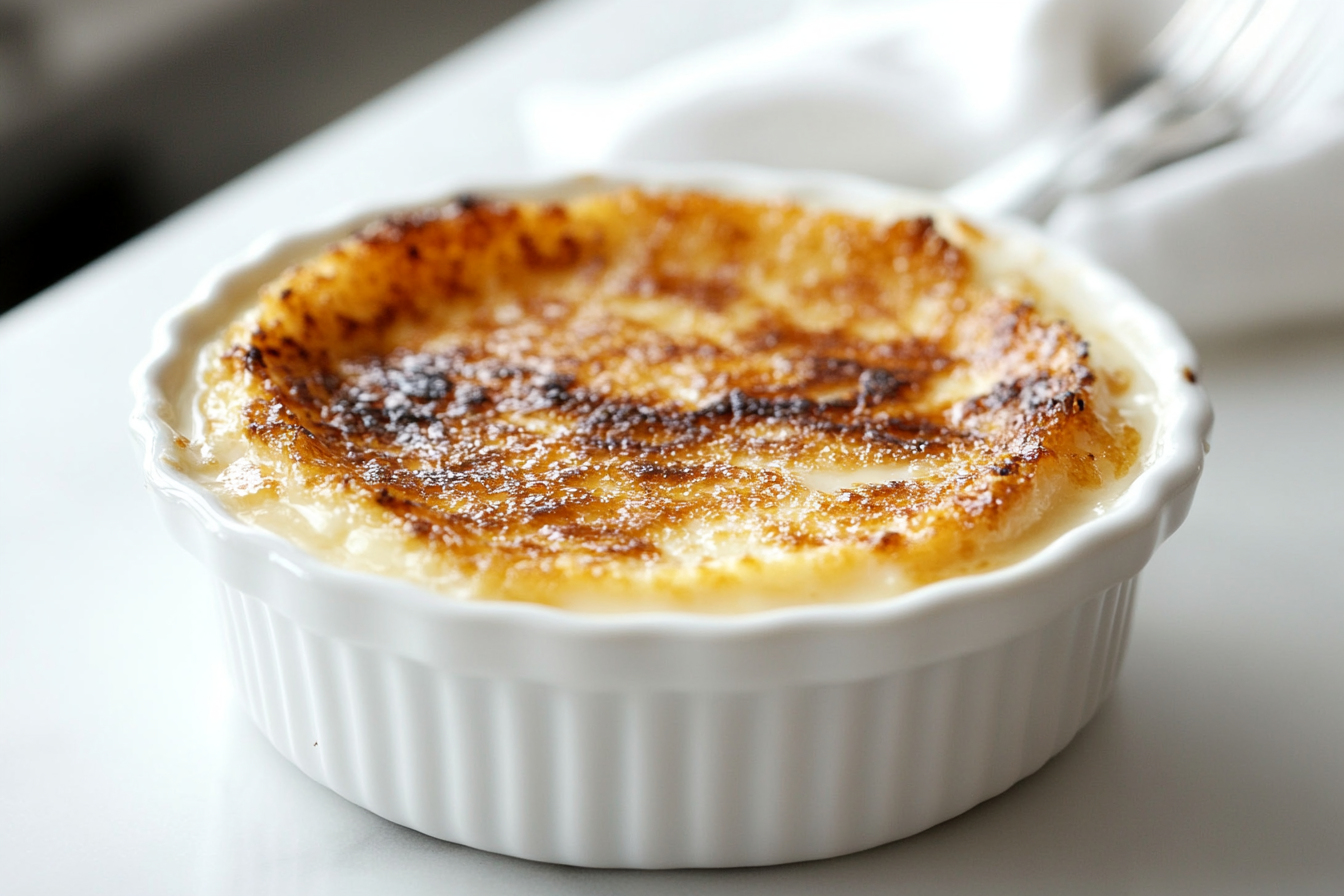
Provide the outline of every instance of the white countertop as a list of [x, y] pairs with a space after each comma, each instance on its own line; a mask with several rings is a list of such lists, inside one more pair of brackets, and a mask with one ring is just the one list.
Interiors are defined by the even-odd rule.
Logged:
[[127, 431], [129, 369], [147, 349], [149, 328], [209, 267], [269, 228], [290, 226], [347, 203], [426, 192], [434, 185], [515, 174], [527, 168], [512, 110], [519, 88], [539, 78], [616, 76], [714, 35], [727, 35], [777, 14], [780, 1], [696, 0], [696, 7], [643, 0], [559, 0], [536, 10], [295, 147], [0, 320], [0, 851], [0, 889], [12, 893], [705, 892], [1138, 893], [1339, 893], [1344, 887], [1344, 483], [1336, 457], [1344, 443], [1344, 321], [1203, 346], [1203, 375], [1218, 413], [1213, 449], [1193, 514], [1146, 572], [1126, 664], [1116, 694], [1064, 754], [1007, 793], [922, 835], [851, 857], [779, 868], [707, 872], [590, 871], [517, 861], [430, 839], [377, 818], [316, 785], [275, 753], [244, 716], [225, 681], [205, 572], [171, 541], [150, 512]]

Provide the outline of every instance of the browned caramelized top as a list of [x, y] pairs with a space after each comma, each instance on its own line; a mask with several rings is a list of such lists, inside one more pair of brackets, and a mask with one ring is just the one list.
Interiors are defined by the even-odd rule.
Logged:
[[893, 560], [912, 584], [982, 567], [991, 548], [1025, 536], [1060, 496], [1120, 477], [1136, 457], [1138, 434], [1093, 406], [1097, 384], [1083, 340], [1064, 322], [1043, 320], [1026, 300], [978, 284], [971, 258], [924, 218], [884, 223], [788, 204], [628, 191], [555, 205], [462, 200], [439, 210], [382, 223], [290, 272], [263, 291], [259, 315], [237, 329], [213, 377], [246, 381], [245, 434], [290, 502], [297, 483], [326, 486], [369, 508], [479, 595], [558, 602], [565, 588], [658, 589], [685, 597], [713, 583], [779, 588], [769, 569], [854, 569]]

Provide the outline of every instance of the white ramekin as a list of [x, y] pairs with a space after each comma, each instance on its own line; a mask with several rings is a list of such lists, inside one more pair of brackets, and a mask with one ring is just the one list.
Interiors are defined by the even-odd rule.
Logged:
[[[132, 422], [158, 509], [172, 534], [214, 573], [232, 680], [253, 718], [276, 748], [312, 778], [383, 817], [443, 839], [530, 859], [594, 866], [651, 867], [757, 865], [835, 856], [913, 834], [999, 793], [1044, 764], [1087, 722], [1115, 682], [1126, 641], [1138, 574], [1156, 548], [1185, 518], [1201, 468], [1212, 412], [1192, 376], [1195, 354], [1171, 321], [1122, 281], [1020, 224], [989, 228], [1095, 298], [1099, 318], [1139, 361], [1156, 385], [1158, 420], [1151, 462], [1107, 513], [1072, 530], [1026, 561], [987, 574], [950, 580], [879, 602], [794, 607], [732, 617], [661, 613], [593, 616], [520, 603], [453, 601], [398, 581], [342, 570], [314, 558], [274, 534], [240, 522], [174, 465], [175, 441], [188, 431], [195, 354], [263, 283], [290, 264], [388, 211], [442, 202], [453, 191], [347, 215], [297, 236], [269, 237], [211, 274], [188, 301], [158, 323], [151, 352], [133, 377], [136, 405]], [[861, 212], [930, 210], [937, 200], [850, 176], [702, 165], [474, 189], [482, 195], [552, 197], [624, 183], [703, 188], [729, 194], [784, 197]]]

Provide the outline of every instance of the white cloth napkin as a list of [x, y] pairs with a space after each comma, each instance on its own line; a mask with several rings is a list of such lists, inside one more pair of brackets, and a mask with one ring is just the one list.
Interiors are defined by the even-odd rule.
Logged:
[[[618, 84], [538, 84], [523, 96], [522, 123], [534, 161], [543, 169], [584, 169], [625, 161], [732, 160], [779, 166], [846, 170], [923, 188], [944, 189], [996, 160], [1095, 96], [1106, 79], [1106, 64], [1134, 65], [1136, 46], [1116, 46], [1144, 29], [1131, 19], [1175, 9], [1175, 0], [1136, 5], [1124, 0], [810, 0], [772, 27], [662, 63]], [[1344, 313], [1344, 39], [1340, 48], [1289, 112], [1243, 137], [1105, 192], [1071, 198], [1048, 220], [1046, 228], [1122, 272], [1196, 333], [1250, 330], [1262, 325]]]

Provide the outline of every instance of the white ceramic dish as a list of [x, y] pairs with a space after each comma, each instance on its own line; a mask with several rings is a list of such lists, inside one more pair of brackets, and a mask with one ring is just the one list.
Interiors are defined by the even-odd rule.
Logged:
[[[231, 674], [248, 711], [275, 747], [311, 777], [379, 815], [440, 838], [531, 859], [595, 866], [646, 867], [757, 865], [812, 859], [858, 850], [918, 832], [1007, 789], [1066, 746], [1116, 682], [1140, 569], [1189, 511], [1212, 416], [1203, 392], [1189, 380], [1195, 355], [1172, 322], [1120, 280], [1021, 225], [990, 229], [1095, 296], [1101, 320], [1132, 352], [1155, 383], [1160, 412], [1149, 465], [1105, 515], [1078, 526], [1024, 562], [983, 575], [949, 580], [880, 602], [794, 607], [732, 617], [673, 614], [584, 615], [529, 604], [453, 601], [400, 582], [337, 569], [226, 513], [213, 496], [167, 462], [186, 426], [195, 354], [264, 282], [331, 241], [392, 210], [443, 202], [453, 191], [346, 215], [297, 236], [267, 238], [208, 277], [188, 301], [159, 322], [152, 351], [136, 372], [134, 426], [157, 507], [173, 535], [215, 574]], [[555, 197], [622, 183], [701, 188], [739, 195], [784, 197], [861, 212], [914, 212], [938, 206], [930, 197], [847, 176], [716, 166], [642, 169], [602, 178], [575, 178], [471, 189], [490, 196]]]

